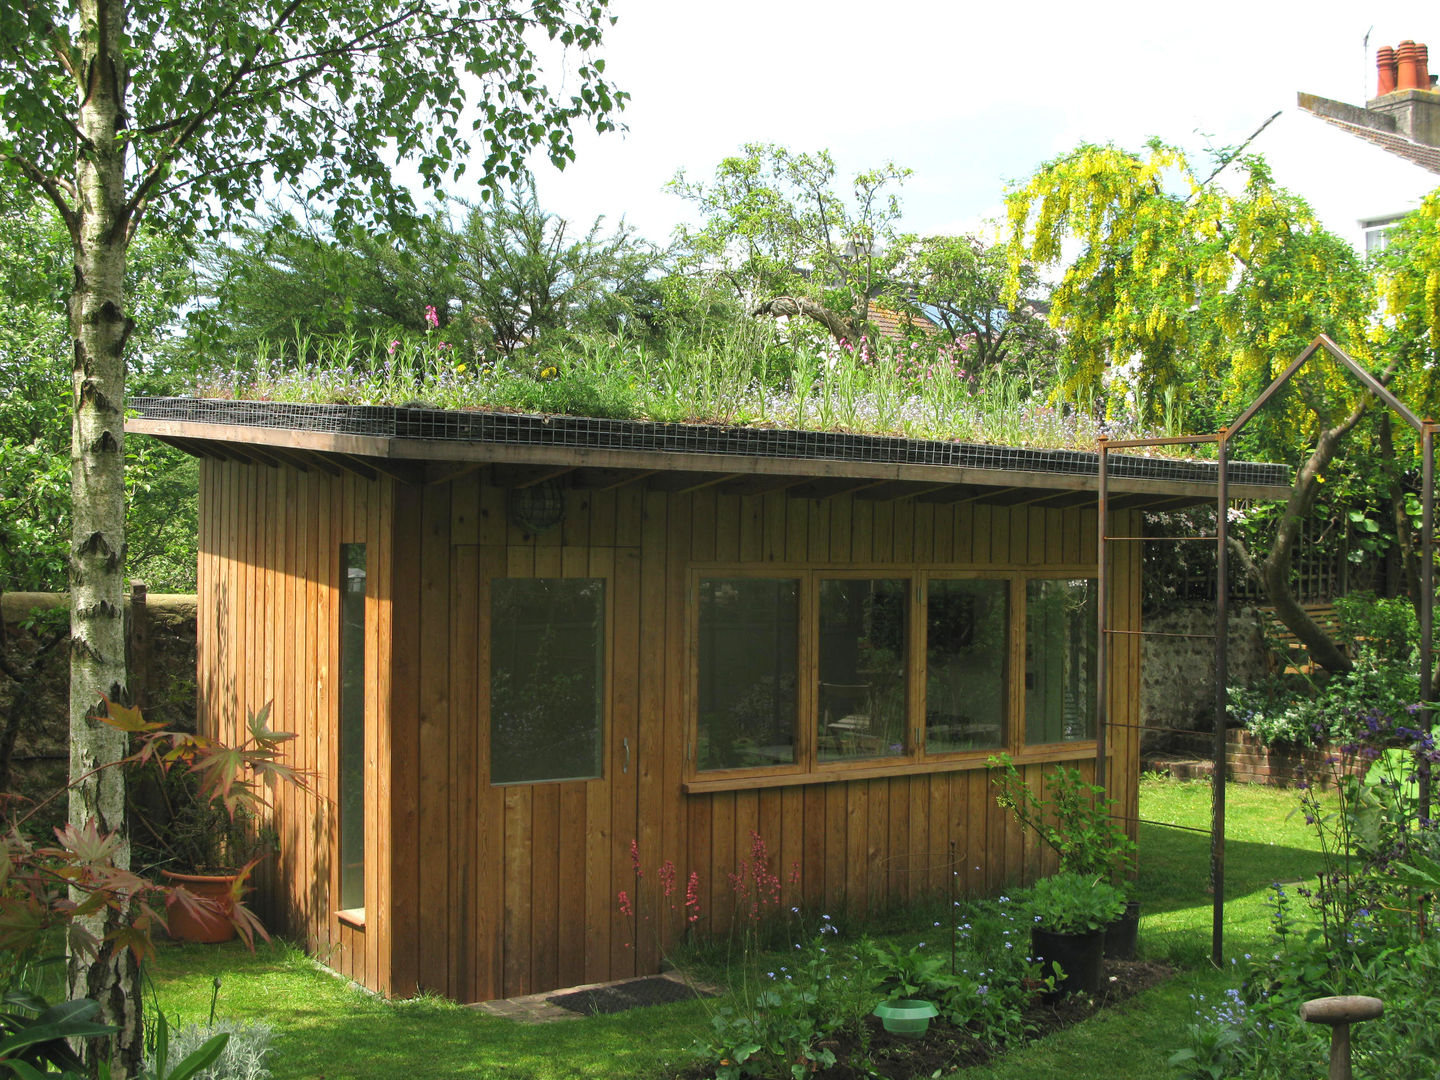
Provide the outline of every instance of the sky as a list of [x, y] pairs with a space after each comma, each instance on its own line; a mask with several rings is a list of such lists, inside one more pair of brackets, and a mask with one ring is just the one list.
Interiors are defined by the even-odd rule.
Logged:
[[[917, 2], [910, 0], [791, 2], [784, 0], [610, 0], [618, 21], [605, 35], [606, 74], [631, 95], [619, 133], [578, 135], [576, 162], [562, 173], [537, 161], [537, 185], [543, 207], [575, 222], [623, 218], [649, 239], [663, 241], [690, 210], [664, 186], [679, 168], [701, 180], [745, 142], [775, 142], [797, 150], [831, 149], [843, 176], [890, 161], [914, 170], [903, 190], [903, 229], [928, 234], [972, 231], [1000, 215], [1006, 181], [1022, 180], [1040, 163], [1086, 140], [1136, 148], [1153, 135], [1195, 151], [1239, 144], [1277, 110], [1284, 111], [1254, 144], [1274, 160], [1278, 180], [1310, 199], [1328, 225], [1343, 232], [1354, 225], [1354, 203], [1413, 201], [1413, 194], [1390, 194], [1378, 174], [1392, 169], [1355, 140], [1296, 110], [1298, 89], [1360, 105], [1375, 92], [1374, 49], [1409, 38], [1436, 46], [1432, 68], [1440, 71], [1440, 18], [1433, 5], [1340, 3], [1211, 0], [1199, 5], [1158, 2]], [[1436, 178], [1399, 162], [1398, 188], [1434, 186]]]

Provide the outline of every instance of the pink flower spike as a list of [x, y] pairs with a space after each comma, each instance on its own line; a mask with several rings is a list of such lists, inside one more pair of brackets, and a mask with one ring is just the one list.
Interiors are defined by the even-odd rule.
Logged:
[[623, 917], [630, 917], [633, 915], [633, 910], [628, 893], [624, 890], [620, 890], [618, 894], [619, 910]]
[[392, 356], [400, 344], [400, 342], [397, 338], [396, 340], [391, 340], [388, 346], [388, 352]]
[[438, 315], [436, 309], [433, 305], [427, 305], [425, 309], [425, 322], [432, 328], [438, 328], [439, 322]]

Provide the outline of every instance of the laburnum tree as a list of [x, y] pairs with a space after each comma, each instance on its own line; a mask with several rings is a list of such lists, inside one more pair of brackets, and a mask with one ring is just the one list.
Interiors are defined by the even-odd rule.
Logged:
[[[94, 721], [100, 693], [120, 697], [126, 684], [123, 628], [125, 348], [133, 326], [125, 278], [128, 247], [146, 218], [179, 235], [219, 225], [237, 208], [252, 208], [264, 184], [289, 186], [326, 205], [341, 222], [374, 217], [403, 230], [415, 206], [394, 165], [404, 159], [430, 188], [469, 166], [488, 180], [513, 175], [537, 147], [559, 166], [573, 158], [572, 128], [583, 123], [608, 130], [623, 100], [594, 54], [610, 21], [604, 0], [149, 0], [14, 0], [0, 7], [0, 173], [5, 184], [29, 184], [53, 203], [69, 237], [74, 261], [67, 320], [72, 343], [71, 770], [80, 782], [71, 801], [71, 819], [124, 836], [124, 792], [120, 769], [95, 769], [124, 756], [124, 735]], [[103, 1019], [121, 1028], [109, 1051], [114, 1077], [132, 1074], [141, 1056], [140, 1006], [132, 957], [104, 942], [108, 927], [97, 925], [98, 956], [72, 959], [71, 994], [99, 1001]], [[536, 50], [547, 38], [579, 62], [560, 80], [546, 81]]]
[[858, 342], [868, 318], [870, 301], [887, 281], [895, 257], [891, 244], [900, 211], [898, 189], [911, 172], [890, 163], [854, 175], [848, 195], [837, 183], [837, 167], [830, 152], [798, 153], [779, 145], [752, 143], [720, 163], [711, 182], [689, 180], [682, 170], [669, 184], [671, 190], [695, 206], [703, 218], [698, 228], [682, 227], [677, 234], [677, 247], [693, 272], [715, 275], [727, 282], [753, 315], [802, 317], [820, 324], [837, 340]]
[[[1204, 178], [1181, 150], [1156, 141], [1139, 154], [1110, 146], [1085, 145], [1046, 164], [1008, 196], [1012, 272], [1026, 262], [1065, 269], [1051, 296], [1051, 321], [1064, 336], [1058, 394], [1070, 400], [1121, 402], [1151, 421], [1172, 403], [1187, 407], [1194, 430], [1212, 430], [1234, 419], [1320, 333], [1326, 334], [1385, 382], [1402, 388], [1417, 412], [1431, 396], [1414, 354], [1377, 323], [1375, 276], [1348, 244], [1323, 229], [1304, 201], [1278, 186], [1260, 157], [1228, 155]], [[1274, 539], [1263, 555], [1238, 542], [1233, 546], [1241, 563], [1260, 578], [1277, 614], [1327, 670], [1347, 670], [1350, 661], [1293, 597], [1291, 570], [1303, 520], [1310, 514], [1345, 437], [1378, 414], [1374, 398], [1336, 365], [1319, 359], [1306, 367], [1251, 425], [1244, 449], [1264, 457], [1300, 458], [1294, 486], [1274, 525]]]

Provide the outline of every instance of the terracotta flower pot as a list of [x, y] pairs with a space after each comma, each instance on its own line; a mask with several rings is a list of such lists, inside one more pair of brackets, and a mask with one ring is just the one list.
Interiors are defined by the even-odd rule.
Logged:
[[173, 894], [166, 899], [166, 914], [170, 936], [178, 940], [210, 944], [227, 941], [236, 936], [236, 930], [231, 919], [233, 912], [233, 888], [239, 874], [221, 875], [193, 875], [167, 871], [162, 873], [173, 884], [183, 887], [187, 892], [204, 902], [199, 905], [184, 906]]

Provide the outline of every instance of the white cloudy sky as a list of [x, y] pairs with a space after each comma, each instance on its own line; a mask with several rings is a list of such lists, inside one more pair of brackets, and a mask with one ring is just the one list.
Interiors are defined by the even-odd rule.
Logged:
[[632, 95], [623, 133], [580, 137], [577, 162], [560, 175], [546, 165], [537, 170], [543, 204], [570, 219], [623, 216], [648, 237], [663, 240], [688, 208], [663, 187], [679, 167], [700, 178], [747, 140], [777, 142], [798, 150], [831, 149], [845, 173], [891, 160], [915, 170], [904, 190], [905, 228], [923, 232], [961, 231], [998, 212], [1005, 181], [1025, 176], [1040, 162], [1086, 139], [1136, 147], [1152, 134], [1194, 148], [1239, 143], [1278, 108], [1286, 111], [1256, 145], [1275, 157], [1278, 176], [1326, 212], [1333, 203], [1342, 217], [1376, 180], [1362, 153], [1350, 161], [1351, 138], [1315, 143], [1321, 123], [1295, 110], [1295, 92], [1300, 89], [1359, 104], [1374, 93], [1374, 48], [1409, 38], [1434, 44], [1440, 70], [1440, 20], [1433, 5], [1216, 0], [1184, 5], [1163, 0], [972, 2], [732, 0], [712, 4], [671, 0], [611, 0], [618, 19], [603, 50], [611, 77]]

